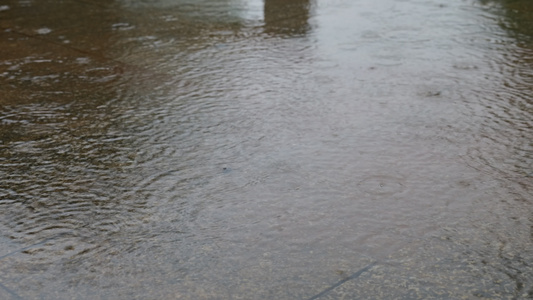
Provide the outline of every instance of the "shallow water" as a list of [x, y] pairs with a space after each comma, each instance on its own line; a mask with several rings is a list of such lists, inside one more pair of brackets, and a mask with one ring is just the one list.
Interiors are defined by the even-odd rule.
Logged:
[[506, 299], [533, 298], [533, 129], [533, 6], [527, 1], [316, 0], [214, 1], [14, 1], [6, 0], [0, 6], [0, 299], [438, 299], [479, 298]]

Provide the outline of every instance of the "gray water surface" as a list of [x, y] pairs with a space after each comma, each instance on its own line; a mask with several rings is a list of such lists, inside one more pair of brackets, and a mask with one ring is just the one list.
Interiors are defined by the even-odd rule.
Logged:
[[226, 0], [6, 1], [0, 2], [0, 299], [533, 299], [533, 5], [527, 0], [353, 0]]

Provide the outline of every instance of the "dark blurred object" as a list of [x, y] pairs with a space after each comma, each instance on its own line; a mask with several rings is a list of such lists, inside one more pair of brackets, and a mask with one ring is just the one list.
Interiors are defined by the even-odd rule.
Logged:
[[265, 0], [264, 9], [265, 32], [269, 33], [293, 36], [305, 35], [309, 30], [309, 25], [308, 21], [310, 13], [309, 14], [310, 5], [309, 0]]

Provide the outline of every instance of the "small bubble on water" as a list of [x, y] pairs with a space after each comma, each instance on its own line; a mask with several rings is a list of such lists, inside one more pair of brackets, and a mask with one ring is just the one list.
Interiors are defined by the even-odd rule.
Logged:
[[90, 61], [91, 60], [87, 57], [78, 57], [77, 59], [76, 57], [76, 62], [79, 64], [88, 64]]
[[50, 28], [44, 27], [42, 28], [41, 28], [37, 30], [36, 29], [37, 34], [44, 35], [49, 34], [52, 30]]

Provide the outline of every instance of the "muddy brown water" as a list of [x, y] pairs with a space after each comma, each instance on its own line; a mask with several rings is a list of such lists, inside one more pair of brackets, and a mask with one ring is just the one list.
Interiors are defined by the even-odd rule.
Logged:
[[263, 0], [190, 1], [185, 0], [59, 1], [4, 0], [0, 5], [0, 299], [525, 299], [533, 297], [533, 7], [529, 0], [460, 1], [423, 0]]

